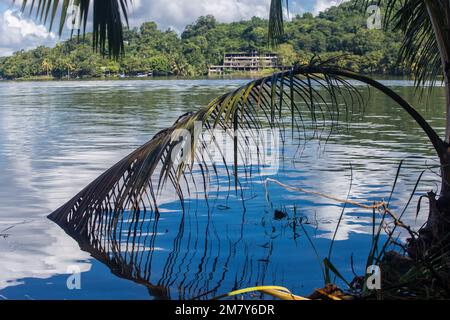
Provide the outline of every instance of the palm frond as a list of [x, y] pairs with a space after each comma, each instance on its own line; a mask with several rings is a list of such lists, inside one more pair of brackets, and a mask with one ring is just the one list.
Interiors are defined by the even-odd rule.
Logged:
[[[436, 80], [443, 75], [444, 68], [442, 58], [442, 47], [440, 52], [437, 39], [437, 35], [430, 18], [432, 13], [437, 25], [442, 27], [445, 38], [442, 42], [444, 45], [450, 42], [450, 32], [448, 32], [450, 25], [450, 6], [448, 1], [442, 0], [433, 1], [419, 0], [377, 0], [375, 3], [383, 8], [384, 15], [383, 20], [384, 27], [386, 31], [401, 31], [403, 35], [402, 45], [399, 52], [398, 63], [407, 66], [413, 73], [416, 85], [417, 87], [425, 85], [427, 81], [431, 81], [430, 89], [432, 88]], [[284, 34], [283, 17], [283, 0], [271, 0], [269, 19], [269, 27], [268, 34], [269, 42], [272, 46], [276, 46], [281, 40]], [[356, 0], [354, 4], [356, 7], [364, 9], [374, 4], [374, 1], [368, 0]], [[446, 47], [448, 53], [450, 55], [450, 48]], [[435, 9], [433, 14], [430, 9], [430, 7]], [[289, 4], [286, 0], [286, 6]]]
[[[337, 124], [339, 112], [346, 113], [363, 104], [363, 99], [357, 88], [350, 83], [348, 79], [357, 80], [377, 89], [390, 97], [408, 112], [422, 128], [439, 154], [443, 148], [443, 142], [436, 133], [415, 109], [394, 92], [373, 79], [317, 61], [312, 61], [311, 64], [298, 66], [291, 70], [255, 80], [233, 91], [215, 99], [206, 108], [181, 116], [170, 128], [162, 130], [148, 142], [123, 159], [96, 179], [72, 199], [48, 216], [61, 226], [70, 234], [90, 235], [97, 230], [96, 221], [109, 221], [110, 227], [117, 227], [118, 220], [125, 215], [134, 216], [149, 210], [158, 213], [158, 193], [167, 185], [171, 186], [183, 205], [183, 199], [189, 196], [190, 184], [197, 184], [207, 180], [209, 172], [217, 172], [217, 168], [208, 164], [208, 147], [202, 135], [198, 138], [194, 136], [196, 123], [200, 123], [203, 128], [209, 131], [218, 128], [229, 130], [261, 128], [263, 118], [273, 127], [284, 128], [283, 111], [287, 111], [292, 119], [303, 119], [306, 113], [310, 114], [311, 121], [315, 123], [325, 121], [324, 114], [330, 115], [332, 128]], [[180, 148], [180, 134], [181, 130], [188, 131], [192, 136], [191, 158], [175, 163], [171, 153]], [[250, 143], [259, 143], [235, 137], [234, 160], [232, 164], [228, 164], [223, 160], [227, 173], [229, 165], [233, 166], [233, 174], [237, 187], [238, 173], [237, 152], [245, 153], [245, 147]], [[296, 123], [296, 130], [302, 130], [303, 126]], [[196, 179], [194, 174], [200, 175], [202, 179]]]
[[[403, 31], [403, 39], [399, 54], [399, 61], [406, 61], [413, 72], [417, 86], [424, 85], [427, 80], [431, 81], [433, 86], [437, 78], [443, 74], [442, 63], [437, 41], [426, 6], [426, 1], [420, 0], [409, 0], [397, 9], [390, 20], [394, 23], [394, 29]], [[391, 11], [395, 10], [395, 5], [393, 2]]]
[[[404, 64], [412, 70], [415, 80], [416, 86], [424, 86], [428, 80], [432, 82], [430, 88], [434, 85], [435, 81], [442, 77], [444, 69], [443, 67], [442, 54], [439, 49], [436, 31], [433, 27], [431, 18], [436, 19], [438, 24], [448, 31], [449, 23], [448, 17], [450, 13], [448, 1], [406, 0], [378, 0], [378, 5], [384, 9], [384, 26], [387, 31], [401, 31], [403, 37], [398, 59], [398, 64]], [[433, 13], [426, 7], [431, 5], [439, 8]], [[358, 0], [366, 5], [372, 4], [372, 1], [364, 0]], [[447, 35], [446, 43], [450, 40], [449, 35]]]
[[[269, 15], [268, 34], [269, 45], [276, 46], [281, 40], [281, 38], [284, 34], [284, 29], [283, 6], [283, 0], [271, 0], [270, 7]], [[288, 6], [288, 0], [286, 0], [286, 6]]]
[[[22, 13], [28, 8], [30, 15], [34, 13], [37, 19], [44, 24], [48, 24], [50, 31], [59, 17], [58, 32], [61, 36], [67, 23], [71, 27], [71, 37], [76, 29], [78, 35], [86, 33], [86, 28], [90, 17], [89, 12], [91, 6], [93, 7], [92, 18], [93, 45], [96, 50], [100, 50], [104, 54], [108, 54], [109, 56], [118, 57], [124, 52], [123, 35], [123, 25], [128, 26], [128, 6], [131, 0], [35, 0], [31, 1], [27, 0], [20, 0]], [[14, 3], [19, 0], [13, 0]]]

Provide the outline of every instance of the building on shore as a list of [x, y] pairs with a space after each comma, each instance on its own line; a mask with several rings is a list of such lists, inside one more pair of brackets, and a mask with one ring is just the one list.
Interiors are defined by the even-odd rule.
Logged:
[[265, 53], [260, 55], [255, 51], [251, 52], [229, 53], [224, 54], [223, 65], [212, 65], [209, 67], [208, 74], [222, 74], [228, 72], [258, 72], [264, 69], [273, 68], [280, 68], [279, 59], [277, 54], [273, 53]]

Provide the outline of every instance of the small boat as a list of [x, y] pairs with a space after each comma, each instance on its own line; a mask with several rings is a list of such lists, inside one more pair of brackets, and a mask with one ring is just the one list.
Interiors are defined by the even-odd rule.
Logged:
[[147, 72], [149, 73], [140, 73], [136, 74], [136, 77], [139, 78], [149, 77], [153, 75], [152, 72]]

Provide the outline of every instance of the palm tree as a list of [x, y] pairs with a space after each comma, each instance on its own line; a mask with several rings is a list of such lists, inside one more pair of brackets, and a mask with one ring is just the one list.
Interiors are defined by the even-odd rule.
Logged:
[[[292, 120], [303, 117], [301, 109], [315, 110], [315, 106], [324, 102], [324, 97], [314, 89], [313, 83], [320, 83], [328, 94], [330, 111], [338, 108], [336, 92], [348, 91], [353, 96], [359, 95], [346, 79], [354, 79], [374, 87], [393, 99], [416, 121], [428, 137], [440, 160], [442, 179], [440, 195], [429, 193], [430, 211], [427, 227], [422, 230], [423, 243], [431, 244], [447, 236], [450, 230], [448, 220], [450, 201], [450, 2], [446, 0], [379, 0], [385, 11], [385, 26], [403, 32], [403, 42], [398, 58], [409, 64], [414, 73], [417, 86], [423, 86], [427, 80], [435, 81], [436, 77], [442, 76], [445, 84], [447, 111], [447, 117], [445, 137], [441, 138], [421, 115], [407, 102], [391, 90], [373, 79], [336, 67], [330, 62], [325, 63], [315, 60], [307, 65], [297, 66], [291, 70], [256, 80], [234, 91], [216, 99], [206, 108], [181, 118], [170, 128], [162, 131], [146, 144], [122, 160], [89, 185], [70, 201], [49, 216], [58, 223], [72, 235], [86, 234], [93, 222], [98, 221], [100, 215], [107, 211], [117, 216], [126, 208], [137, 215], [146, 207], [157, 211], [158, 205], [153, 192], [167, 181], [172, 183], [182, 200], [183, 196], [179, 183], [189, 163], [182, 163], [173, 169], [169, 154], [176, 146], [170, 136], [179, 128], [191, 130], [195, 120], [201, 121], [206, 128], [218, 127], [233, 128], [258, 125], [254, 114], [263, 110], [272, 124], [279, 124], [278, 112], [287, 107], [291, 114]], [[124, 53], [122, 27], [123, 20], [127, 23], [128, 0], [97, 1], [93, 1], [93, 46], [115, 58]], [[272, 0], [270, 5], [269, 38], [275, 46], [283, 34], [283, 0]], [[59, 8], [59, 0], [38, 0], [31, 3], [29, 12], [34, 12], [45, 22], [49, 21], [51, 27]], [[73, 0], [80, 9], [80, 18], [85, 33], [90, 0]], [[67, 15], [69, 0], [63, 0], [60, 12], [59, 32], [61, 35]], [[155, 186], [150, 179], [155, 174], [159, 176], [159, 183]], [[355, 0], [359, 4], [367, 7], [369, 0]], [[27, 7], [28, 1], [22, 0], [23, 10]], [[144, 205], [144, 197], [148, 203]]]
[[47, 77], [49, 76], [49, 72], [50, 66], [49, 61], [46, 59], [45, 58], [42, 62], [41, 66], [44, 72], [45, 70]]
[[64, 63], [64, 65], [67, 71], [67, 80], [71, 79], [70, 78], [70, 71], [74, 70], [74, 65], [69, 61], [71, 60], [65, 60]]
[[48, 59], [44, 59], [41, 66], [46, 72], [48, 78], [49, 77], [50, 71], [51, 70], [53, 69], [53, 65], [51, 63]]

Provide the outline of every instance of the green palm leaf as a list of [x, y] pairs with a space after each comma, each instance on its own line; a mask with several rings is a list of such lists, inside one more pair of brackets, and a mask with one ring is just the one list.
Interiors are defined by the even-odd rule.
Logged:
[[[283, 0], [271, 0], [270, 7], [269, 15], [268, 36], [269, 42], [272, 46], [276, 46], [280, 41], [284, 33], [283, 4]], [[288, 6], [288, 0], [286, 0], [286, 6]]]
[[[399, 52], [398, 63], [404, 64], [412, 70], [417, 86], [424, 86], [427, 81], [431, 81], [431, 85], [442, 76], [444, 71], [449, 72], [450, 68], [450, 4], [448, 0], [379, 0], [375, 2], [371, 0], [355, 0], [355, 6], [362, 7], [362, 14], [369, 5], [376, 4], [382, 8], [385, 31], [401, 31], [403, 35], [402, 44]], [[271, 0], [268, 38], [273, 45], [279, 43], [284, 33], [282, 8], [283, 0]]]
[[34, 13], [41, 22], [48, 25], [51, 31], [55, 22], [59, 19], [58, 32], [61, 36], [67, 21], [72, 26], [71, 31], [72, 36], [75, 29], [78, 35], [85, 34], [87, 23], [89, 19], [89, 10], [92, 4], [92, 21], [93, 43], [94, 48], [110, 56], [117, 57], [124, 53], [123, 34], [123, 24], [128, 25], [128, 5], [132, 0], [35, 0], [31, 1], [27, 0], [21, 0], [21, 11], [29, 10], [30, 14]]
[[[398, 63], [405, 63], [413, 72], [417, 86], [423, 86], [429, 80], [433, 85], [436, 80], [443, 75], [443, 70], [442, 51], [440, 51], [437, 31], [433, 26], [433, 19], [441, 27], [447, 30], [446, 41], [450, 40], [448, 30], [450, 9], [448, 1], [435, 0], [431, 1], [427, 0], [378, 0], [378, 4], [385, 10], [384, 25], [387, 30], [400, 31], [403, 33], [402, 45], [399, 52]], [[449, 47], [447, 47], [447, 52], [450, 52]], [[368, 4], [368, 0], [363, 0]]]

